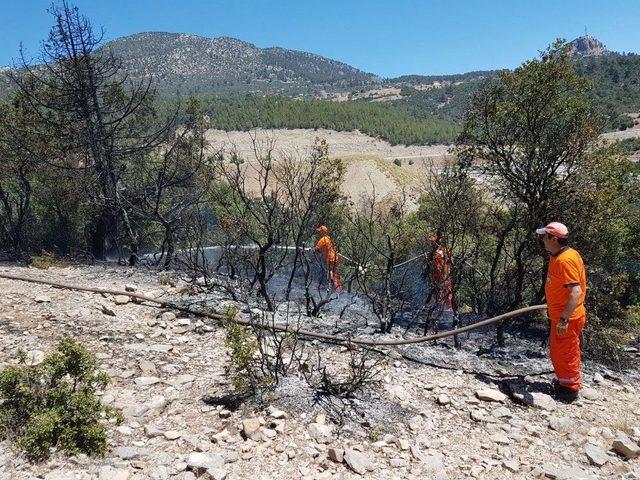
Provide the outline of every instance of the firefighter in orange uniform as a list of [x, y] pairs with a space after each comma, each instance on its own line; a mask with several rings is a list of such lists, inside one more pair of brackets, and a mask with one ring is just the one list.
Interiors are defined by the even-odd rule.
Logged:
[[435, 304], [442, 305], [445, 310], [452, 310], [453, 288], [451, 274], [451, 255], [449, 249], [443, 243], [437, 234], [434, 234], [429, 237], [432, 249], [432, 254], [431, 258], [432, 264], [432, 288], [435, 288], [434, 297]]
[[545, 284], [545, 293], [551, 326], [550, 333], [550, 355], [557, 379], [559, 397], [570, 401], [576, 398], [581, 385], [581, 335], [586, 319], [586, 311], [584, 305], [586, 290], [586, 275], [583, 261], [579, 253], [568, 245], [569, 232], [566, 226], [557, 222], [551, 222], [546, 227], [535, 230], [541, 237], [546, 250], [550, 255], [549, 264]]
[[315, 230], [320, 236], [314, 249], [321, 254], [326, 262], [328, 275], [333, 287], [337, 291], [341, 291], [342, 288], [338, 271], [339, 260], [336, 248], [332, 238], [329, 234], [328, 228], [323, 224]]

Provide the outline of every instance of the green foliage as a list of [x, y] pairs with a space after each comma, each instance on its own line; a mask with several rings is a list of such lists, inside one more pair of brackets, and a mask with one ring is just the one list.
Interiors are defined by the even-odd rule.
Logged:
[[625, 154], [629, 154], [634, 153], [640, 151], [640, 138], [629, 138], [621, 140], [617, 143], [617, 147], [621, 152]]
[[46, 458], [54, 447], [73, 455], [80, 453], [102, 455], [106, 450], [106, 429], [103, 418], [122, 418], [108, 407], [104, 406], [95, 394], [98, 389], [103, 390], [109, 382], [107, 374], [98, 370], [99, 365], [97, 359], [75, 340], [68, 338], [60, 342], [55, 352], [45, 357], [41, 364], [33, 366], [26, 364], [26, 354], [20, 353], [20, 364], [5, 367], [0, 373], [0, 396], [3, 400], [0, 406], [0, 437], [14, 439], [18, 447], [24, 450], [30, 459], [39, 460]]
[[402, 166], [402, 162], [401, 160], [396, 158], [396, 159], [393, 160], [393, 162], [396, 166], [400, 167]]
[[369, 135], [387, 140], [392, 144], [414, 144], [447, 143], [453, 141], [458, 132], [458, 128], [452, 121], [440, 119], [424, 113], [417, 115], [408, 110], [397, 107], [393, 108], [380, 103], [352, 102], [334, 102], [322, 100], [294, 99], [282, 96], [261, 96], [243, 95], [216, 96], [202, 98], [204, 112], [210, 117], [211, 127], [226, 130], [247, 130], [258, 127], [267, 128], [323, 128], [341, 131], [351, 131], [358, 130]]
[[613, 128], [620, 130], [625, 130], [634, 126], [634, 119], [629, 116], [624, 114], [620, 114], [614, 119], [612, 123]]
[[41, 255], [34, 255], [29, 258], [29, 265], [35, 268], [42, 269], [47, 269], [53, 267], [62, 267], [67, 264], [50, 252], [44, 251]]
[[249, 390], [253, 391], [256, 387], [257, 374], [256, 373], [257, 368], [255, 356], [258, 352], [258, 343], [255, 337], [247, 327], [238, 324], [233, 321], [237, 314], [237, 310], [233, 308], [229, 308], [227, 312], [228, 321], [225, 322], [226, 333], [224, 343], [229, 350], [233, 372], [232, 373], [232, 383], [236, 392], [240, 393]]

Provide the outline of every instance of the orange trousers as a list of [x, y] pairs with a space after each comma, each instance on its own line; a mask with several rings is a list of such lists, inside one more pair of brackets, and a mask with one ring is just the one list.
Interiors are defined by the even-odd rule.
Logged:
[[581, 376], [580, 372], [581, 362], [581, 335], [586, 319], [586, 315], [576, 319], [569, 320], [567, 332], [561, 335], [557, 331], [557, 326], [559, 319], [551, 319], [550, 344], [550, 355], [551, 359], [557, 379], [560, 385], [576, 392], [580, 389], [581, 383]]
[[328, 261], [327, 263], [329, 278], [332, 283], [335, 290], [340, 292], [342, 288], [340, 277], [338, 271], [338, 261]]

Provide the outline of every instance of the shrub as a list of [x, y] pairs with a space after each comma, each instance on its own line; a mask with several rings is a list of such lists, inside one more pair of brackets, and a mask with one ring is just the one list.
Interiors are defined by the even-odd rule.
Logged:
[[42, 269], [47, 269], [51, 267], [62, 267], [66, 265], [65, 262], [56, 257], [52, 252], [43, 251], [42, 255], [36, 256], [38, 255], [31, 256], [29, 259], [29, 265], [35, 268]]
[[0, 371], [0, 437], [14, 440], [17, 446], [23, 449], [30, 460], [41, 460], [48, 456], [52, 448], [60, 449], [70, 455], [82, 453], [100, 455], [104, 454], [107, 448], [105, 419], [114, 418], [121, 422], [121, 415], [103, 404], [95, 394], [96, 389], [104, 389], [109, 382], [108, 374], [98, 371], [98, 360], [80, 344], [72, 339], [64, 339], [59, 344], [56, 351], [45, 357], [40, 365], [27, 365], [27, 354], [19, 352], [19, 364], [6, 367]]
[[235, 323], [234, 320], [237, 314], [237, 310], [233, 308], [229, 308], [227, 312], [228, 321], [225, 322], [226, 333], [224, 343], [229, 350], [233, 372], [231, 377], [234, 388], [237, 393], [241, 393], [250, 390], [254, 390], [257, 382], [257, 366], [254, 358], [258, 351], [258, 342], [252, 334], [249, 328]]
[[396, 158], [393, 162], [396, 166], [400, 167], [402, 166], [402, 162], [401, 160]]

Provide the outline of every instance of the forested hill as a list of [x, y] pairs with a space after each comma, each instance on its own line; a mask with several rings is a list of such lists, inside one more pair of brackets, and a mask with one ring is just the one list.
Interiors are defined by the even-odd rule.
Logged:
[[133, 78], [153, 77], [159, 90], [172, 93], [178, 91], [184, 93], [247, 92], [251, 91], [293, 93], [312, 93], [320, 88], [347, 89], [379, 83], [377, 77], [341, 62], [310, 53], [276, 47], [260, 48], [250, 43], [229, 37], [209, 38], [194, 35], [158, 32], [147, 32], [121, 38], [107, 43], [103, 48], [110, 50], [123, 61], [124, 66]]

